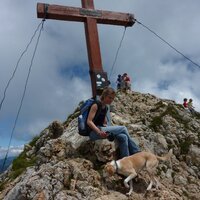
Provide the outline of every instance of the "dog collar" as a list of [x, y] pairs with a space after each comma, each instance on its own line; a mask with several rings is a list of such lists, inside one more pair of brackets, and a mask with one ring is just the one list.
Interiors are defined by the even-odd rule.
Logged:
[[114, 161], [116, 168], [116, 173], [118, 173], [118, 168], [119, 170], [117, 163], [115, 159]]

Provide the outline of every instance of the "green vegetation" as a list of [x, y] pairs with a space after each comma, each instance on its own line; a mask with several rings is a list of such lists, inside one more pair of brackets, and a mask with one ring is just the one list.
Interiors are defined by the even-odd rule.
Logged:
[[169, 105], [167, 109], [164, 113], [164, 115], [168, 115], [167, 114], [172, 116], [177, 121], [181, 124], [183, 124], [183, 125], [186, 131], [187, 130], [188, 132], [189, 127], [188, 125], [189, 121], [184, 120], [182, 116], [180, 115], [179, 114], [177, 110], [174, 106], [170, 105]]
[[200, 119], [200, 113], [198, 112], [196, 112], [195, 115], [196, 118], [199, 119]]
[[174, 149], [175, 145], [174, 144], [168, 143], [168, 148], [170, 149]]
[[31, 146], [35, 146], [35, 145], [37, 141], [40, 137], [41, 136], [36, 136], [36, 138], [35, 136], [29, 144]]
[[5, 188], [5, 182], [0, 182], [0, 191], [4, 190]]
[[200, 132], [198, 132], [198, 138], [200, 141]]
[[154, 112], [160, 109], [161, 108], [165, 108], [166, 107], [165, 103], [164, 105], [162, 101], [159, 101], [159, 102], [155, 104], [155, 108], [153, 108], [149, 111]]
[[[183, 190], [183, 195], [186, 197], [189, 197], [188, 192], [185, 190]], [[189, 199], [190, 198], [188, 198], [188, 199]]]
[[176, 104], [176, 106], [180, 109], [185, 109], [182, 104]]
[[125, 109], [122, 107], [120, 107], [120, 112], [123, 113], [125, 112]]
[[173, 170], [171, 176], [172, 174], [172, 178], [174, 178], [176, 174], [175, 170], [174, 172]]
[[63, 124], [66, 126], [68, 126], [71, 121], [76, 118], [78, 118], [78, 117], [80, 113], [80, 111], [76, 111], [78, 112], [74, 112], [73, 114], [69, 115], [67, 119]]
[[24, 171], [25, 171], [26, 168], [32, 166], [36, 163], [36, 158], [35, 156], [31, 158], [29, 158], [26, 156], [26, 152], [24, 151], [13, 161], [12, 170], [10, 176], [11, 179], [15, 179], [17, 177]]
[[183, 123], [184, 122], [182, 116], [180, 116], [178, 112], [175, 108], [174, 106], [170, 105], [169, 105], [166, 110], [163, 114], [163, 117], [165, 115], [169, 115], [173, 117], [175, 119], [180, 123]]
[[[154, 117], [151, 122], [150, 127], [151, 128], [156, 131], [158, 131], [159, 126], [162, 125], [163, 121], [162, 118], [167, 115], [169, 115], [173, 117], [175, 119], [180, 123], [184, 125], [184, 127], [186, 130], [189, 129], [188, 124], [189, 121], [185, 121], [181, 115], [179, 115], [178, 110], [172, 105], [168, 105], [165, 111], [158, 116]], [[160, 102], [158, 102], [157, 105], [157, 109], [161, 106]]]
[[159, 126], [162, 124], [162, 116], [156, 116], [158, 117], [154, 117], [152, 121], [151, 120], [150, 128], [156, 131], [158, 131]]
[[187, 154], [189, 151], [190, 146], [193, 142], [190, 138], [186, 138], [185, 140], [180, 142], [180, 150], [181, 154]]
[[[7, 183], [11, 180], [13, 180], [25, 171], [27, 167], [34, 166], [36, 162], [36, 156], [28, 157], [27, 157], [25, 149], [17, 158], [13, 160], [12, 167], [11, 172], [10, 170], [9, 176], [10, 180], [2, 181], [0, 183], [0, 191], [4, 190], [6, 186]], [[39, 137], [35, 137], [29, 144], [29, 145], [34, 146]]]

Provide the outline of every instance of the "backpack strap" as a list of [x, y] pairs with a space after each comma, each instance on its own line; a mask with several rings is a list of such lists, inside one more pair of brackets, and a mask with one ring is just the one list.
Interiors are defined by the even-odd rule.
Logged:
[[98, 100], [97, 100], [91, 105], [96, 104], [97, 104], [97, 111], [93, 120], [94, 122], [96, 120], [101, 112], [102, 108], [102, 105], [100, 101]]
[[[95, 123], [96, 120], [100, 114], [102, 110], [102, 105], [100, 101], [97, 101], [96, 103], [98, 107], [98, 109], [95, 116], [93, 120]], [[109, 106], [105, 105], [105, 109], [106, 111], [105, 112], [106, 114], [105, 117], [107, 121], [107, 117], [108, 107]]]
[[[97, 111], [94, 117], [93, 122], [95, 122], [101, 112], [102, 108], [102, 105], [100, 101], [99, 100], [95, 100], [90, 107], [89, 109], [88, 116], [89, 115], [90, 110], [92, 106], [92, 105], [97, 104]], [[87, 124], [86, 122], [88, 132], [91, 132], [92, 130]], [[87, 119], [88, 117], [87, 115]]]

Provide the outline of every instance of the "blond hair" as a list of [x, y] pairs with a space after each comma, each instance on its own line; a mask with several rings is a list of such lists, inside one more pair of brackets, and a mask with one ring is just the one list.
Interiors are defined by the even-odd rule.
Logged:
[[100, 98], [101, 98], [102, 101], [106, 96], [112, 95], [116, 95], [116, 93], [114, 89], [110, 87], [106, 87], [106, 89], [105, 87], [102, 93]]

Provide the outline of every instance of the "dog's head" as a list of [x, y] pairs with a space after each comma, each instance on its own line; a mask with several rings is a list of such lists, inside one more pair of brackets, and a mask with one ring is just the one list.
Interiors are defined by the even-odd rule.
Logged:
[[105, 165], [104, 170], [105, 173], [111, 175], [109, 176], [115, 175], [113, 174], [117, 171], [116, 170], [113, 165], [112, 165], [109, 163]]

